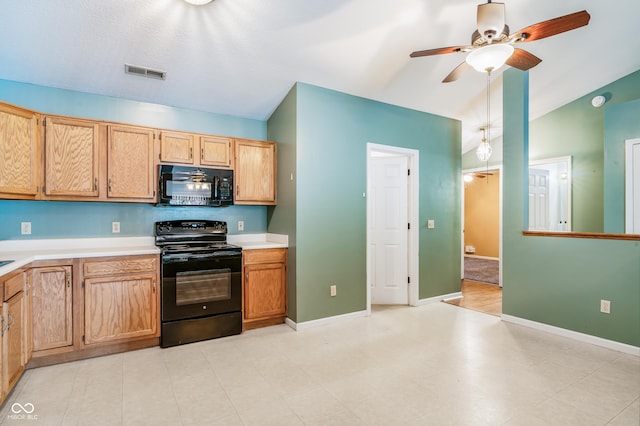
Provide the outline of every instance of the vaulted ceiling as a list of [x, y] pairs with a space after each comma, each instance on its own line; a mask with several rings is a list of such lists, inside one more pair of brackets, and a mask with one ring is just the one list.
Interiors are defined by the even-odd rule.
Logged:
[[[0, 79], [4, 79], [264, 120], [268, 118], [294, 83], [298, 81], [461, 120], [463, 128], [463, 151], [478, 143], [486, 120], [485, 75], [469, 70], [458, 81], [445, 84], [440, 81], [465, 58], [463, 53], [410, 59], [409, 54], [416, 50], [469, 44], [476, 25], [476, 7], [484, 0], [216, 0], [205, 6], [192, 6], [181, 0], [3, 0], [0, 9]], [[634, 29], [640, 18], [639, 0], [505, 0], [506, 21], [512, 32], [532, 24], [585, 9], [592, 15], [588, 26], [521, 46], [544, 61], [530, 71], [530, 111], [533, 119], [640, 68], [640, 39]], [[504, 67], [492, 75], [492, 127], [497, 135], [501, 126], [501, 73]], [[166, 80], [151, 79], [124, 73], [125, 63], [166, 71]]]

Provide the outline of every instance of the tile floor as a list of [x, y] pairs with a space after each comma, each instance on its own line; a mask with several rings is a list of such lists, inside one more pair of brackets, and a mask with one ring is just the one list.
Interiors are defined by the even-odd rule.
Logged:
[[[500, 321], [497, 317], [441, 303], [418, 307], [382, 307], [374, 309], [372, 316], [296, 332], [284, 325], [250, 331], [241, 335], [166, 349], [153, 348], [59, 365], [28, 370], [0, 411], [0, 424], [65, 425], [478, 425], [638, 425], [640, 421], [640, 358]], [[31, 410], [37, 421], [12, 417], [11, 406], [16, 402]]]

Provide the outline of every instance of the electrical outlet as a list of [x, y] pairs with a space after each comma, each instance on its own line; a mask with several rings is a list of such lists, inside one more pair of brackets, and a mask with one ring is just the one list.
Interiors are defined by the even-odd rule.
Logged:
[[112, 233], [120, 233], [120, 222], [112, 222]]
[[330, 295], [331, 297], [335, 297], [337, 293], [337, 290], [336, 285], [331, 285], [330, 288]]
[[240, 220], [238, 222], [238, 231], [244, 231], [244, 221]]
[[612, 303], [608, 300], [601, 300], [600, 303], [600, 312], [603, 313], [610, 314], [611, 304]]
[[28, 235], [32, 233], [31, 222], [21, 222], [21, 234], [24, 235]]

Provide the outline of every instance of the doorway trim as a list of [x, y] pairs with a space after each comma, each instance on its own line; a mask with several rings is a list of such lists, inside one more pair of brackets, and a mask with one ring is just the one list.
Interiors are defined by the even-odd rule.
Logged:
[[465, 212], [465, 194], [464, 187], [465, 189], [464, 175], [469, 173], [493, 171], [498, 171], [499, 181], [499, 255], [499, 286], [503, 287], [503, 237], [502, 239], [503, 231], [503, 169], [502, 164], [486, 167], [479, 167], [463, 170], [460, 176], [462, 189], [461, 194], [461, 276], [461, 281], [464, 277], [464, 257], [465, 253], [464, 242], [464, 232], [465, 226], [464, 222]]
[[[372, 183], [372, 168], [370, 161], [374, 152], [383, 154], [407, 157], [407, 162], [410, 173], [408, 178], [407, 205], [408, 220], [412, 227], [408, 230], [407, 247], [407, 255], [409, 280], [408, 289], [408, 306], [418, 306], [419, 302], [419, 178], [419, 150], [372, 143], [367, 143], [366, 158], [366, 171], [367, 193], [369, 193]], [[367, 315], [371, 315], [371, 274], [372, 262], [369, 247], [369, 222], [372, 216], [373, 202], [367, 196], [366, 207], [366, 306]]]
[[640, 166], [640, 165], [633, 163], [633, 147], [638, 144], [640, 144], [640, 138], [638, 138], [625, 140], [625, 209], [625, 233], [631, 234], [634, 233], [634, 215], [639, 214], [634, 211], [634, 204], [635, 198], [640, 192], [636, 187], [635, 189], [633, 180], [634, 174], [638, 172], [635, 168]]

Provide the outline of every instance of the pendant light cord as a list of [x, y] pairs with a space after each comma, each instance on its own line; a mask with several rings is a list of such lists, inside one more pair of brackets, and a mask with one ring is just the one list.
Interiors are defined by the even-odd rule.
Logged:
[[[489, 68], [487, 71], [487, 112], [486, 135], [486, 142], [490, 147], [490, 139], [491, 141], [490, 132], [490, 85], [491, 71]], [[486, 163], [486, 169], [487, 185], [489, 180], [488, 167], [488, 163], [489, 157], [487, 154]]]

